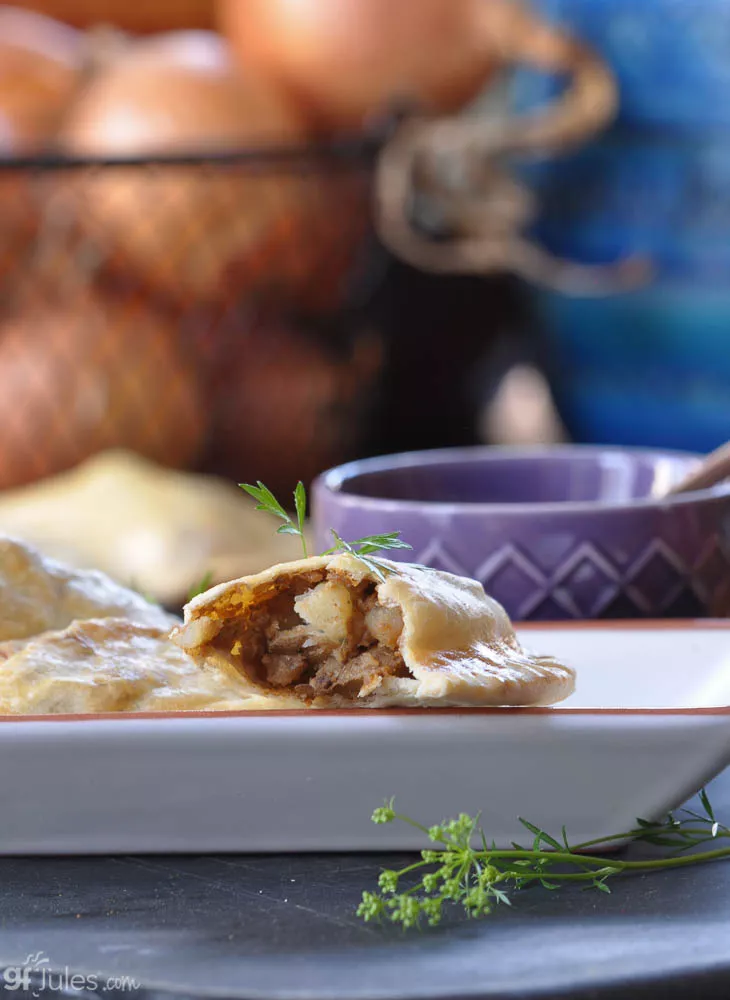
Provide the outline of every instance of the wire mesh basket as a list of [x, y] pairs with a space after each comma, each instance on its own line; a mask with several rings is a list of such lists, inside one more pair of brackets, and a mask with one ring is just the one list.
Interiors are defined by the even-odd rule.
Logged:
[[58, 159], [18, 160], [0, 166], [0, 490], [22, 485], [72, 467], [93, 453], [122, 446], [170, 466], [208, 471], [238, 479], [254, 476], [282, 488], [352, 454], [383, 353], [377, 336], [341, 321], [356, 295], [362, 292], [370, 247], [370, 187], [377, 142], [366, 139], [311, 149], [99, 161]]

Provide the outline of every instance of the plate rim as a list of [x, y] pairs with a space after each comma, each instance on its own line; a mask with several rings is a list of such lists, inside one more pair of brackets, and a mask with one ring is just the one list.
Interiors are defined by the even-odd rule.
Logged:
[[[126, 724], [141, 720], [166, 720], [241, 718], [340, 718], [347, 717], [366, 718], [423, 717], [465, 715], [471, 717], [492, 716], [613, 717], [617, 716], [642, 717], [730, 717], [730, 705], [706, 707], [644, 708], [560, 708], [553, 706], [529, 707], [441, 707], [361, 709], [262, 709], [216, 711], [204, 710], [161, 712], [75, 713], [44, 715], [0, 715], [0, 724], [91, 722], [108, 722]], [[713, 618], [699, 619], [608, 619], [513, 622], [519, 632], [564, 630], [569, 631], [707, 631], [730, 632], [730, 619]]]

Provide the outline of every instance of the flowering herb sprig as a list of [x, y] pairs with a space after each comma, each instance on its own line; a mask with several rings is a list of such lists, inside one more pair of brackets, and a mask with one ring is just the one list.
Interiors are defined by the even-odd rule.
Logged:
[[[635, 829], [596, 840], [571, 845], [564, 827], [557, 839], [525, 819], [519, 822], [534, 837], [531, 848], [514, 843], [510, 849], [497, 849], [494, 843], [489, 844], [477, 817], [464, 814], [429, 828], [395, 811], [393, 799], [374, 811], [371, 821], [378, 824], [402, 821], [422, 832], [435, 847], [421, 851], [420, 859], [400, 870], [383, 870], [379, 876], [378, 892], [364, 891], [357, 913], [364, 921], [382, 920], [410, 928], [424, 924], [438, 925], [446, 906], [461, 906], [470, 917], [485, 917], [499, 904], [512, 905], [507, 889], [519, 889], [536, 884], [553, 891], [578, 882], [582, 887], [610, 893], [608, 880], [628, 872], [645, 872], [689, 866], [730, 858], [730, 845], [721, 846], [699, 853], [683, 853], [702, 845], [730, 840], [730, 828], [718, 822], [705, 790], [700, 793], [701, 812], [685, 809], [659, 823], [638, 819]], [[588, 853], [593, 846], [610, 842], [642, 842], [667, 848], [670, 854], [660, 858], [626, 861], [617, 857], [607, 858]]]

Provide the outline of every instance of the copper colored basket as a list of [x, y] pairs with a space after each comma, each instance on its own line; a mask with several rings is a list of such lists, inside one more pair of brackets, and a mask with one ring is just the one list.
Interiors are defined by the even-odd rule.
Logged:
[[3, 162], [0, 171], [0, 489], [21, 485], [72, 467], [93, 452], [125, 446], [167, 465], [209, 471], [237, 479], [260, 477], [281, 489], [351, 455], [382, 357], [379, 339], [345, 321], [354, 298], [364, 294], [370, 236], [370, 185], [377, 142], [366, 139], [310, 149], [102, 161], [50, 159]]

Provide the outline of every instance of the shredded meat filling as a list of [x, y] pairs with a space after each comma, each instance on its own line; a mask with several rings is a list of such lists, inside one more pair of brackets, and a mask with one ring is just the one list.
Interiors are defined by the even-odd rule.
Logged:
[[409, 677], [399, 647], [403, 624], [400, 608], [378, 604], [374, 583], [366, 582], [357, 586], [335, 574], [310, 575], [308, 579], [288, 583], [285, 591], [275, 592], [249, 614], [245, 631], [236, 630], [233, 622], [220, 637], [240, 659], [243, 670], [274, 689], [290, 688], [305, 700], [321, 695], [337, 694], [349, 698], [363, 697], [376, 691], [386, 677]]
[[309, 666], [307, 659], [302, 655], [297, 654], [278, 653], [274, 654], [263, 654], [262, 663], [265, 669], [268, 682], [275, 687], [286, 687], [300, 679]]
[[340, 689], [340, 693], [364, 696], [376, 690], [385, 676], [398, 676], [403, 666], [402, 659], [398, 651], [375, 645], [341, 664], [335, 656], [328, 658], [309, 683], [315, 694], [328, 693]]

